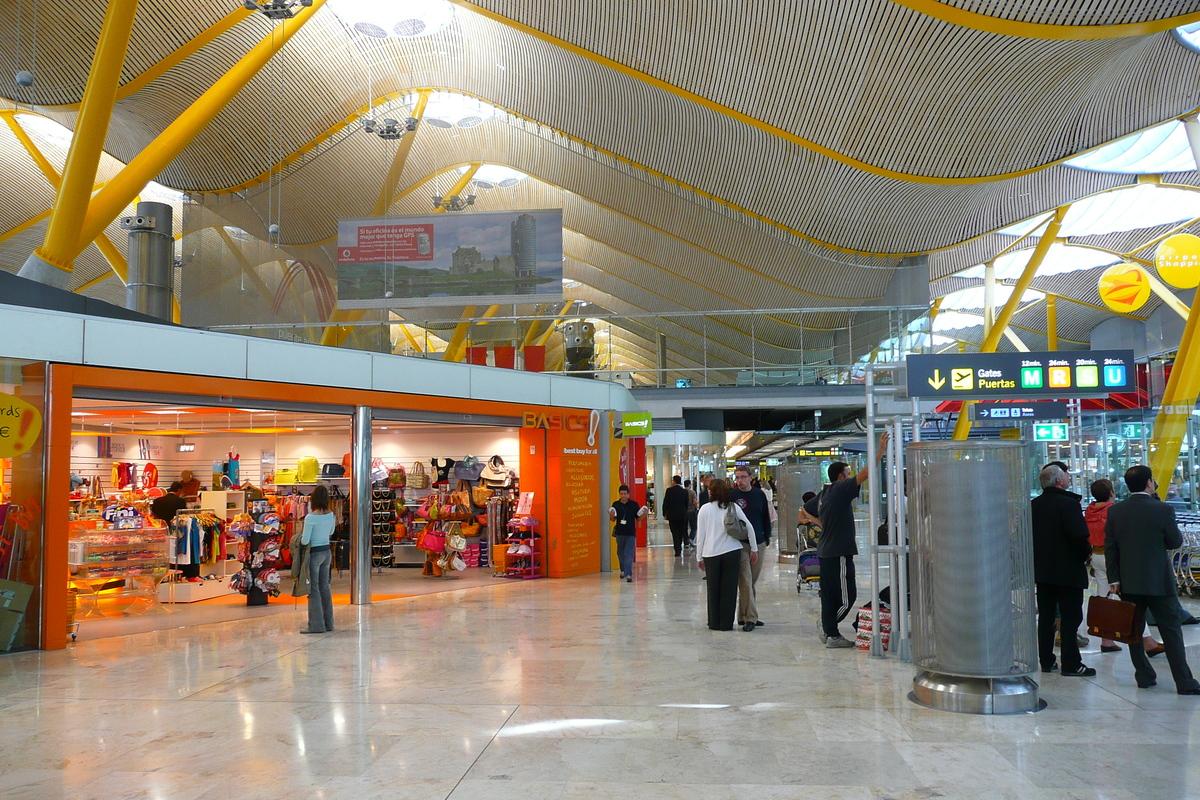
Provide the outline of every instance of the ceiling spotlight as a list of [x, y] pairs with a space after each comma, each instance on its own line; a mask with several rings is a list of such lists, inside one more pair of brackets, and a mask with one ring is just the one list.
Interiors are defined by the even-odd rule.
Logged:
[[416, 131], [419, 120], [411, 117], [403, 121], [387, 118], [381, 120], [365, 119], [362, 128], [369, 133], [374, 133], [382, 139], [387, 140], [396, 140], [402, 138], [406, 133]]
[[284, 20], [293, 18], [298, 14], [300, 8], [313, 6], [313, 0], [266, 0], [266, 2], [259, 3], [254, 0], [245, 0], [244, 7], [251, 11], [260, 11], [268, 18], [274, 20]]
[[452, 195], [447, 198], [440, 195], [436, 195], [432, 197], [435, 208], [440, 208], [447, 212], [455, 212], [462, 211], [469, 207], [474, 205], [476, 199], [476, 195], [468, 195], [464, 198], [457, 195]]

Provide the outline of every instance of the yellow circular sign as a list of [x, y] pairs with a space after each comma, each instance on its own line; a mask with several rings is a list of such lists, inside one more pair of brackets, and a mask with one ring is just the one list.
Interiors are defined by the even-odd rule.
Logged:
[[1140, 267], [1125, 263], [1109, 267], [1100, 277], [1098, 289], [1099, 297], [1106, 306], [1115, 311], [1122, 313], [1130, 313], [1142, 307], [1146, 302], [1151, 291], [1148, 273]]
[[1155, 263], [1159, 276], [1167, 283], [1177, 288], [1185, 289], [1200, 286], [1200, 237], [1190, 234], [1176, 234], [1159, 243], [1155, 257]]
[[28, 451], [32, 448], [42, 430], [42, 418], [38, 409], [16, 396], [0, 393], [0, 458], [12, 458]]

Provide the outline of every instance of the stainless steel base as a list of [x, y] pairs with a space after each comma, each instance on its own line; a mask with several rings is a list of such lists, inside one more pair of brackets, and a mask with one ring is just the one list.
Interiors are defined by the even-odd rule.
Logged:
[[921, 705], [939, 710], [976, 714], [1009, 714], [1035, 712], [1045, 707], [1045, 703], [1039, 699], [1037, 683], [1027, 676], [988, 679], [952, 676], [921, 670], [913, 678], [913, 689], [908, 698]]

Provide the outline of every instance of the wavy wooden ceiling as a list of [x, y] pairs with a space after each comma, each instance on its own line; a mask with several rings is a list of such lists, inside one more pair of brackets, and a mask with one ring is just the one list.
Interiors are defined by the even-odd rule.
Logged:
[[[932, 280], [979, 261], [998, 239], [983, 234], [1081, 196], [1133, 182], [1133, 177], [1076, 171], [1058, 163], [1074, 154], [1200, 106], [1200, 58], [1166, 33], [1082, 41], [1005, 36], [953, 24], [890, 0], [797, 3], [691, 0], [456, 0], [455, 22], [441, 32], [413, 40], [358, 38], [324, 8], [158, 178], [181, 191], [204, 192], [223, 218], [260, 233], [268, 199], [264, 184], [234, 196], [212, 194], [254, 180], [282, 159], [309, 146], [374, 98], [425, 86], [462, 90], [512, 111], [471, 130], [424, 128], [399, 184], [418, 188], [392, 206], [396, 214], [427, 211], [427, 195], [452, 184], [455, 166], [475, 161], [506, 164], [535, 177], [507, 195], [480, 193], [497, 207], [563, 207], [569, 270], [604, 307], [626, 313], [772, 307], [858, 307], [883, 294], [900, 254], [931, 251]], [[133, 156], [272, 28], [267, 20], [216, 0], [141, 4], [122, 80], [129, 85], [223, 19], [229, 30], [117, 104], [107, 143], [110, 167]], [[105, 3], [39, 4], [35, 51], [29, 6], [0, 7], [0, 94], [72, 126]], [[357, 131], [313, 151], [289, 172], [281, 187], [283, 240], [294, 253], [333, 234], [337, 218], [369, 214], [392, 151], [376, 137]], [[1045, 25], [1121, 25], [1197, 13], [1200, 0], [1162, 4], [1093, 0], [1028, 3], [958, 0], [944, 4], [980, 15]], [[0, 159], [12, 168], [0, 194], [0, 231], [15, 228], [49, 205], [49, 190], [0, 128]], [[765, 359], [785, 361], [797, 342], [786, 322], [763, 320]], [[37, 225], [0, 243], [0, 257], [10, 266], [37, 241]], [[1076, 305], [1059, 313], [1059, 324], [1076, 333], [1104, 318], [1102, 312]], [[75, 286], [102, 276], [106, 266], [92, 247], [80, 260]], [[676, 321], [654, 326], [690, 348], [705, 337]], [[38, 78], [32, 93], [11, 83], [15, 69], [32, 68]], [[729, 356], [744, 352], [745, 341], [730, 333]], [[120, 285], [108, 280], [91, 291], [115, 295]]]

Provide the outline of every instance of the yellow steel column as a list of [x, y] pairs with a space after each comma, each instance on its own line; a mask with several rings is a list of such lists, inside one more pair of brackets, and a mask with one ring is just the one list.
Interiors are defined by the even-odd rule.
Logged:
[[[1011, 294], [981, 345], [980, 352], [985, 353], [995, 352], [1000, 339], [1012, 320], [1024, 294], [1031, 284], [1043, 260], [1057, 237], [1069, 205], [1056, 209], [1015, 286]], [[959, 440], [966, 439], [969, 434], [971, 423], [968, 411], [970, 401], [966, 401], [959, 413], [952, 439]]]
[[[461, 362], [465, 356], [465, 340], [466, 336], [469, 331], [469, 322], [462, 322], [456, 327], [451, 344], [447, 349], [442, 360]], [[493, 317], [502, 307], [498, 305], [492, 305], [483, 313], [479, 319], [483, 320]], [[453, 349], [454, 339], [458, 339], [458, 343], [457, 350]], [[461, 330], [462, 337], [458, 338]]]
[[[15, 112], [11, 110], [0, 110], [0, 114], [22, 146], [51, 186], [58, 192], [61, 185], [61, 176], [28, 135], [22, 126], [15, 120]], [[114, 272], [123, 283], [127, 282], [128, 268], [126, 258], [108, 237], [107, 233], [102, 233], [94, 242]], [[94, 285], [108, 276], [103, 276], [80, 287], [79, 291]]]
[[[455, 328], [451, 337], [443, 354], [443, 361], [457, 361], [452, 355], [461, 348], [466, 337], [468, 329], [469, 322], [460, 322]], [[465, 306], [462, 315], [462, 319], [467, 320], [474, 316], [475, 306]]]
[[278, 32], [274, 31], [246, 54], [136, 156], [92, 199], [83, 222], [81, 240], [89, 241], [112, 222], [132, 199], [192, 142], [195, 138], [318, 10], [326, 0], [313, 0], [312, 6], [304, 8], [294, 18], [280, 22]]
[[1156, 418], [1150, 443], [1152, 450], [1148, 460], [1157, 482], [1164, 486], [1169, 484], [1178, 460], [1189, 417], [1200, 393], [1200, 345], [1197, 341], [1198, 328], [1200, 324], [1200, 302], [1193, 302], [1175, 359], [1172, 371], [1163, 395], [1162, 406]]
[[995, 289], [996, 283], [994, 262], [988, 262], [984, 265], [985, 271], [984, 298], [984, 327], [983, 334], [985, 338], [990, 334], [995, 318]]
[[[418, 130], [405, 135], [401, 140], [386, 177], [373, 211], [373, 216], [382, 216], [387, 212], [398, 184], [408, 157], [420, 129], [419, 123]], [[420, 92], [412, 117], [421, 121], [432, 90], [427, 89]]]
[[1058, 351], [1057, 321], [1057, 295], [1049, 294], [1046, 298], [1047, 328], [1047, 349], [1050, 351]]
[[98, 238], [128, 200], [91, 236], [81, 235], [80, 226], [88, 207], [106, 137], [137, 8], [137, 0], [110, 0], [89, 73], [59, 189], [43, 245], [32, 254], [19, 272], [21, 276], [64, 288], [75, 258], [89, 242]]

